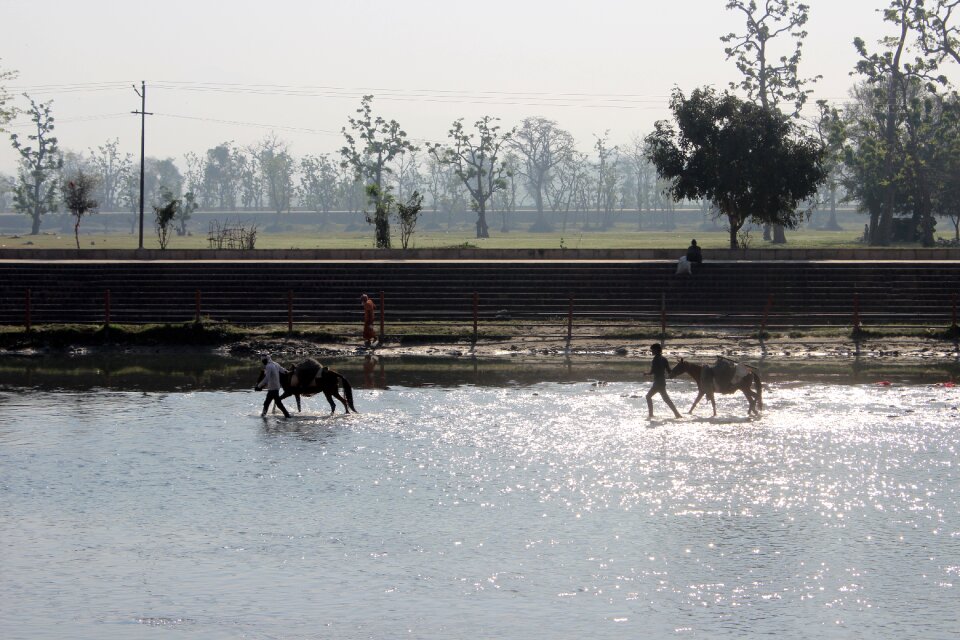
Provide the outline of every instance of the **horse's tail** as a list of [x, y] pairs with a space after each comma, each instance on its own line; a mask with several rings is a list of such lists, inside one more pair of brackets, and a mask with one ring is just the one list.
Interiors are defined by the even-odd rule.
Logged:
[[355, 413], [359, 413], [354, 406], [352, 390], [352, 387], [346, 377], [339, 373], [335, 374], [339, 377], [342, 382], [343, 389], [347, 404]]
[[758, 410], [763, 410], [762, 391], [762, 383], [759, 375], [755, 370], [752, 374], [757, 397], [757, 406]]

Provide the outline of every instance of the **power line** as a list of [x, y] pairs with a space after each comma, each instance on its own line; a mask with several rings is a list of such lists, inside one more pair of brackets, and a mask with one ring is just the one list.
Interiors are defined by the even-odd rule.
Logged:
[[341, 131], [335, 131], [302, 127], [268, 124], [243, 121], [221, 119], [157, 112], [155, 115], [159, 117], [171, 118], [234, 125], [246, 126], [271, 129], [322, 135], [341, 135]]

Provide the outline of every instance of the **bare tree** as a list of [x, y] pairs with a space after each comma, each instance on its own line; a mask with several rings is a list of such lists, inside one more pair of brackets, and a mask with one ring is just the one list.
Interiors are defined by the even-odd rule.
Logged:
[[521, 172], [525, 177], [537, 211], [537, 219], [531, 231], [550, 231], [552, 226], [544, 218], [544, 194], [547, 182], [551, 179], [551, 172], [574, 151], [574, 139], [570, 133], [558, 127], [557, 123], [542, 117], [532, 117], [524, 119], [512, 138], [511, 145], [522, 159]]
[[596, 211], [602, 215], [600, 226], [604, 229], [610, 229], [613, 225], [613, 213], [615, 209], [616, 192], [619, 184], [619, 176], [616, 165], [618, 160], [618, 146], [609, 147], [609, 131], [606, 131], [603, 136], [596, 136], [594, 147], [597, 153], [595, 203]]
[[97, 176], [99, 184], [98, 192], [101, 209], [106, 211], [113, 212], [118, 211], [120, 190], [125, 175], [133, 169], [133, 159], [130, 154], [122, 155], [119, 151], [119, 140], [115, 138], [98, 147], [94, 150], [90, 149], [90, 163]]
[[287, 144], [272, 132], [262, 140], [256, 147], [256, 156], [263, 178], [270, 204], [278, 216], [285, 211], [289, 212], [294, 188], [293, 184], [294, 164], [293, 157], [289, 154]]

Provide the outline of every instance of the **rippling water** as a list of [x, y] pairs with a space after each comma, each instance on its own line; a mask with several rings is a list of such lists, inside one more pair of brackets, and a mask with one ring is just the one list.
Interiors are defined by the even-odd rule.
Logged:
[[[319, 400], [306, 399], [306, 412], [289, 420], [258, 417], [263, 395], [237, 391], [48, 393], [17, 389], [0, 390], [0, 635], [4, 638], [428, 638], [737, 637], [766, 634], [787, 638], [954, 638], [960, 628], [959, 388], [928, 385], [831, 385], [781, 381], [767, 389], [764, 417], [747, 421], [743, 399], [722, 397], [717, 420], [702, 406], [697, 418], [645, 420], [644, 383], [544, 383], [520, 386], [421, 386], [357, 391], [358, 416], [327, 416]], [[692, 383], [671, 382], [671, 394], [682, 409], [695, 397]]]

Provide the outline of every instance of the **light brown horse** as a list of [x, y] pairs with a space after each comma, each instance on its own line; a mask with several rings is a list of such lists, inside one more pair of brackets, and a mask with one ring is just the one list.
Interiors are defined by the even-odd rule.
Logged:
[[733, 385], [717, 384], [714, 367], [692, 363], [680, 358], [678, 362], [672, 369], [670, 377], [672, 379], [684, 374], [690, 375], [698, 385], [698, 394], [688, 413], [692, 414], [699, 401], [706, 395], [713, 407], [713, 416], [716, 417], [716, 405], [714, 395], [715, 390], [723, 394], [731, 394], [741, 390], [749, 402], [748, 415], [759, 415], [759, 410], [762, 410], [762, 384], [758, 373], [755, 368], [746, 365], [749, 372]]

